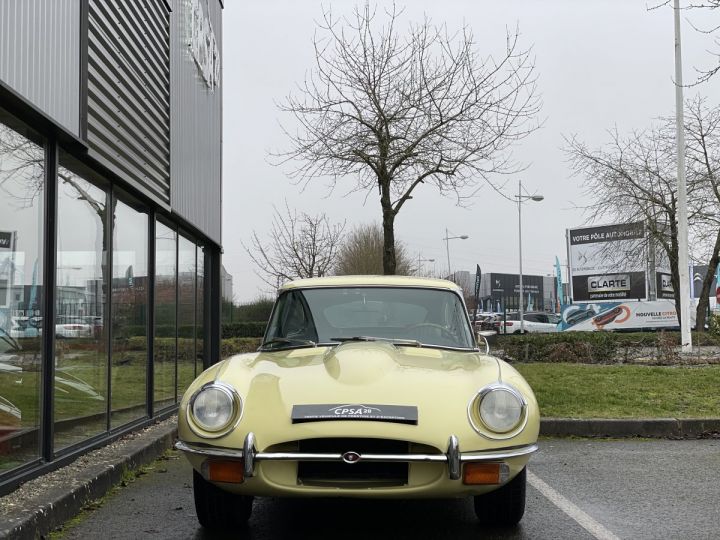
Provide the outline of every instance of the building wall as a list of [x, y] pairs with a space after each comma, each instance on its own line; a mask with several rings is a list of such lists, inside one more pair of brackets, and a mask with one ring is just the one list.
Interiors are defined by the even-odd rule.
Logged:
[[[483, 274], [480, 290], [480, 296], [495, 311], [500, 304], [500, 310], [505, 308], [512, 311], [517, 310], [519, 305], [519, 274], [491, 273]], [[537, 311], [553, 310], [554, 288], [553, 277], [523, 274], [523, 307], [527, 310], [528, 298], [528, 292], [531, 296], [532, 302], [532, 310]], [[492, 298], [492, 302], [487, 301]]]
[[[170, 78], [171, 57], [181, 65], [188, 53], [179, 37], [170, 48], [171, 10], [175, 18], [194, 6], [194, 28], [211, 28], [206, 17], [215, 17], [212, 32], [197, 33], [195, 38], [221, 34], [219, 0], [143, 0], [0, 0], [0, 273], [0, 497], [30, 477], [55, 468], [122, 433], [135, 430], [174, 413], [186, 388], [203, 368], [220, 359], [220, 279], [221, 95], [212, 71], [197, 71], [208, 64], [194, 55], [192, 65], [207, 89], [189, 76]], [[170, 105], [173, 92], [181, 94], [174, 102], [176, 121], [171, 122]], [[178, 180], [171, 177], [171, 150], [178, 154], [172, 169]], [[170, 128], [179, 132], [172, 146]], [[196, 51], [209, 50], [196, 40]], [[220, 67], [217, 53], [210, 64]]]
[[0, 81], [9, 87], [74, 135], [79, 135], [79, 120], [80, 100], [79, 96], [80, 76], [79, 70], [80, 54], [80, 0], [1, 0], [0, 5]]
[[164, 0], [146, 0], [142, 2], [127, 2], [123, 0], [89, 0], [88, 7], [87, 126], [87, 137], [91, 156], [131, 183], [138, 190], [162, 204], [168, 204], [170, 199], [170, 101], [169, 12]]
[[[173, 0], [170, 23], [171, 61], [171, 85], [173, 89], [170, 108], [171, 156], [170, 170], [172, 179], [171, 198], [172, 210], [204, 232], [213, 240], [219, 243], [221, 236], [221, 195], [222, 73], [212, 67], [222, 56], [222, 7], [219, 0]], [[211, 51], [198, 50], [197, 41], [193, 46], [193, 38], [214, 41], [218, 56], [214, 58]], [[193, 24], [193, 14], [199, 11], [209, 21], [209, 25]]]

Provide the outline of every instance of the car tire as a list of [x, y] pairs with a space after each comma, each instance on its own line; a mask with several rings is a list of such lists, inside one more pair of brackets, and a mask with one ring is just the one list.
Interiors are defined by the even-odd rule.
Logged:
[[474, 496], [474, 507], [476, 515], [480, 523], [487, 526], [502, 527], [511, 527], [517, 525], [524, 516], [526, 495], [526, 468], [523, 468], [512, 480], [500, 488], [484, 495]]
[[247, 527], [247, 523], [252, 513], [253, 497], [234, 494], [224, 491], [205, 479], [197, 471], [193, 471], [193, 486], [195, 507], [198, 520], [204, 528], [215, 530], [232, 530], [234, 534]]

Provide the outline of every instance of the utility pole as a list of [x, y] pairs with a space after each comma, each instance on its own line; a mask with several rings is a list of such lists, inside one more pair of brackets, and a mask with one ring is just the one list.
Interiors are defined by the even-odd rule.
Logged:
[[677, 153], [678, 201], [678, 251], [679, 289], [680, 306], [678, 306], [681, 326], [681, 351], [687, 353], [692, 351], [692, 336], [690, 328], [690, 305], [688, 243], [687, 194], [685, 172], [685, 153], [684, 120], [683, 116], [684, 108], [681, 51], [680, 14], [679, 0], [674, 0], [675, 56], [676, 124]]

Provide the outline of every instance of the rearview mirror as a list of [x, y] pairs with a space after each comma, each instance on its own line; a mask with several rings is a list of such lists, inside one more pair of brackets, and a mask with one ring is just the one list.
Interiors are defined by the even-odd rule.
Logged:
[[489, 353], [490, 349], [490, 345], [489, 341], [492, 337], [496, 335], [496, 332], [491, 330], [481, 330], [476, 332], [476, 340], [479, 345], [484, 343], [485, 349], [485, 354]]

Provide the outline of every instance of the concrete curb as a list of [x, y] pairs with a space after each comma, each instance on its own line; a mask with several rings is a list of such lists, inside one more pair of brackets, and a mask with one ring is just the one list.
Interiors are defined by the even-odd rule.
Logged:
[[[124, 473], [150, 463], [171, 448], [177, 437], [176, 419], [170, 419], [148, 428], [142, 433], [131, 436], [128, 442], [108, 451], [101, 449], [77, 460], [88, 462], [68, 472], [60, 469], [46, 476], [58, 474], [62, 480], [55, 485], [47, 487], [43, 476], [26, 484], [39, 486], [29, 490], [31, 494], [0, 512], [0, 539], [15, 540], [38, 540], [77, 515], [87, 503], [102, 497], [121, 481]], [[641, 437], [675, 439], [720, 437], [720, 419], [588, 419], [542, 418], [540, 432], [543, 436], [609, 437], [616, 438]], [[98, 456], [95, 452], [105, 452]]]
[[690, 439], [720, 437], [720, 419], [701, 418], [693, 419], [658, 418], [636, 419], [578, 419], [556, 418], [541, 418], [540, 434], [546, 436], [616, 437], [620, 438], [635, 437], [679, 439]]
[[[114, 486], [121, 482], [124, 473], [150, 463], [172, 447], [177, 435], [176, 421], [165, 422], [151, 427], [120, 446], [114, 455], [102, 455], [95, 464], [90, 457], [90, 463], [83, 468], [79, 474], [74, 470], [71, 474], [65, 473], [65, 480], [46, 489], [43, 483], [43, 477], [30, 481], [19, 489], [37, 482], [36, 486], [29, 489], [33, 494], [0, 513], [0, 538], [11, 540], [36, 540], [45, 537], [50, 532], [78, 514], [87, 503], [102, 497]], [[64, 469], [59, 469], [49, 475], [57, 473], [62, 477]]]

